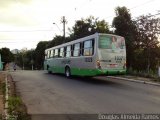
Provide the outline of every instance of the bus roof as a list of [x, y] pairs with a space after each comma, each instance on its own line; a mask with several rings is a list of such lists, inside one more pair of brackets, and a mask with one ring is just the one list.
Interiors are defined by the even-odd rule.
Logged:
[[123, 37], [121, 36], [116, 35], [112, 34], [100, 33], [96, 33], [85, 37], [74, 40], [66, 43], [55, 46], [47, 49], [45, 51], [54, 49], [66, 46], [68, 45], [77, 43], [85, 40], [88, 39], [88, 40], [91, 39], [98, 37], [100, 35], [111, 35], [112, 36]]

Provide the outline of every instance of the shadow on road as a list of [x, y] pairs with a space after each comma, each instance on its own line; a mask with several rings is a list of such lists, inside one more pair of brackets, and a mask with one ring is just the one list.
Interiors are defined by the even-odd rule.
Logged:
[[61, 74], [59, 74], [55, 73], [57, 74], [53, 73], [55, 74], [43, 73], [48, 76], [49, 75], [50, 75], [56, 78], [56, 79], [60, 79], [72, 81], [77, 81], [82, 83], [83, 82], [84, 83], [96, 85], [106, 85], [115, 86], [119, 86], [119, 88], [122, 84], [118, 82], [112, 81], [108, 78], [104, 77], [106, 76], [91, 77], [87, 77], [73, 76], [70, 78], [66, 78], [65, 75]]

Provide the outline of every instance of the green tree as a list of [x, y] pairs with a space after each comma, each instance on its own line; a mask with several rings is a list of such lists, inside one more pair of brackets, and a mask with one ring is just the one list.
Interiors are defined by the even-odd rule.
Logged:
[[144, 16], [140, 16], [137, 21], [137, 26], [139, 34], [139, 45], [142, 50], [143, 48], [143, 53], [144, 59], [146, 64], [144, 64], [145, 70], [146, 68], [149, 73], [150, 68], [155, 69], [156, 65], [157, 64], [159, 64], [154, 60], [158, 59], [157, 56], [158, 58], [158, 53], [157, 51], [159, 50], [158, 46], [159, 42], [158, 40], [158, 36], [160, 33], [160, 20], [159, 18], [155, 18], [155, 16], [153, 16], [149, 14], [149, 15]]
[[77, 20], [75, 24], [72, 28], [73, 29], [69, 29], [70, 33], [71, 33], [70, 36], [73, 39], [75, 39], [87, 36], [93, 34], [97, 32], [102, 33], [109, 33], [109, 29], [108, 24], [105, 20], [98, 20], [98, 18], [95, 19], [93, 16], [91, 16], [86, 19]]
[[14, 60], [14, 56], [11, 52], [9, 48], [1, 48], [0, 51], [0, 55], [1, 53], [2, 60], [4, 63], [4, 65], [8, 63], [9, 63]]
[[111, 32], [109, 30], [108, 23], [104, 20], [98, 20], [98, 19], [97, 17], [96, 19], [92, 16], [88, 17], [87, 19], [83, 19], [83, 18], [80, 20], [76, 21], [75, 25], [71, 28], [73, 29], [69, 29], [70, 33], [70, 36], [65, 38], [65, 40], [63, 36], [56, 36], [48, 43], [47, 48], [48, 48], [58, 45], [71, 41], [75, 40], [76, 39], [80, 38], [93, 34], [97, 32], [102, 33], [107, 33]]
[[15, 54], [15, 62], [18, 66], [22, 68], [23, 66], [23, 55], [20, 51], [20, 53]]
[[56, 36], [52, 39], [54, 40], [49, 41], [47, 45], [47, 48], [53, 47], [59, 45], [73, 40], [72, 37], [66, 37], [65, 40], [63, 36]]
[[23, 64], [24, 66], [25, 71], [27, 69], [31, 70], [32, 68], [32, 63], [34, 67], [35, 65], [34, 66], [35, 56], [35, 50], [29, 50], [27, 51], [21, 52], [17, 54], [15, 54], [15, 62], [19, 67], [23, 68]]
[[128, 9], [125, 7], [117, 7], [115, 10], [116, 16], [113, 20], [112, 25], [115, 29], [115, 34], [125, 37], [126, 41], [127, 58], [127, 67], [130, 68], [128, 67], [133, 67], [133, 63], [135, 42], [137, 39], [137, 35], [138, 35], [136, 26], [134, 22], [134, 21], [131, 20], [131, 14], [130, 14]]
[[35, 55], [35, 51], [33, 50], [29, 50], [25, 52], [24, 57], [24, 63], [25, 69], [30, 69], [31, 71], [32, 67], [32, 63], [34, 67]]
[[43, 65], [45, 54], [45, 50], [47, 47], [48, 41], [42, 41], [38, 43], [36, 48], [35, 51], [35, 59], [34, 64], [35, 62], [35, 68], [38, 69], [43, 69]]
[[48, 48], [59, 45], [63, 43], [65, 42], [63, 41], [65, 41], [63, 36], [57, 36], [57, 35], [52, 39], [54, 40], [49, 41], [47, 47]]

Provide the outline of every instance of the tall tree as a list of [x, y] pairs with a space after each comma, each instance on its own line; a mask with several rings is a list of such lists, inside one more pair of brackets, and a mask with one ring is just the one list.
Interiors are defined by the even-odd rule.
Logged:
[[26, 69], [31, 70], [32, 68], [32, 64], [34, 69], [35, 67], [34, 62], [35, 64], [34, 60], [35, 62], [35, 56], [36, 58], [35, 54], [35, 50], [29, 50], [27, 51], [21, 52], [17, 54], [15, 54], [15, 62], [19, 67], [23, 68], [23, 66], [26, 71]]
[[45, 50], [47, 47], [48, 41], [42, 41], [38, 43], [36, 48], [35, 51], [35, 67], [38, 69], [43, 69], [43, 65], [45, 54]]
[[157, 50], [159, 50], [158, 47], [159, 42], [158, 39], [158, 35], [160, 35], [160, 18], [156, 18], [156, 17], [149, 14], [149, 15], [144, 16], [140, 16], [137, 21], [137, 28], [138, 28], [140, 44], [139, 45], [144, 52], [143, 51], [144, 57], [145, 62], [146, 60], [145, 68], [147, 69], [148, 73], [151, 67], [154, 68], [156, 66], [155, 61], [153, 62], [151, 62], [157, 58]]
[[65, 38], [65, 41], [63, 36], [56, 36], [48, 43], [47, 48], [53, 47], [54, 46], [59, 45], [65, 42], [65, 43], [71, 41], [75, 40], [76, 39], [80, 38], [93, 34], [97, 32], [102, 33], [108, 33], [110, 32], [109, 29], [108, 23], [104, 20], [98, 20], [98, 19], [97, 17], [96, 19], [92, 16], [88, 17], [87, 19], [83, 19], [83, 18], [80, 20], [76, 21], [75, 25], [71, 28], [73, 29], [69, 29], [70, 33], [70, 36]]
[[9, 48], [2, 48], [1, 50], [0, 48], [0, 52], [2, 59], [2, 60], [4, 63], [4, 65], [14, 60], [14, 56], [11, 52]]
[[73, 29], [70, 29], [71, 35], [72, 38], [75, 39], [87, 36], [93, 34], [97, 32], [104, 33], [109, 33], [109, 29], [108, 24], [105, 20], [98, 20], [98, 18], [96, 18], [96, 19], [92, 16], [88, 17], [87, 19], [83, 19], [83, 18], [80, 20], [76, 21], [75, 25], [71, 28]]
[[132, 60], [134, 57], [134, 46], [136, 39], [137, 34], [137, 30], [136, 26], [132, 20], [131, 19], [131, 14], [130, 14], [128, 9], [125, 7], [117, 7], [115, 10], [116, 16], [113, 20], [112, 25], [115, 29], [115, 34], [125, 37], [126, 41], [127, 58], [127, 66], [128, 68], [133, 66], [133, 60]]

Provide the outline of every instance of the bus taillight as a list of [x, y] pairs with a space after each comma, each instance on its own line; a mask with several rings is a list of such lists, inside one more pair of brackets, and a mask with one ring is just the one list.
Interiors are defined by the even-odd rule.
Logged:
[[125, 61], [123, 68], [124, 69], [126, 69], [126, 63]]
[[101, 69], [100, 61], [98, 59], [96, 62], [98, 68]]

